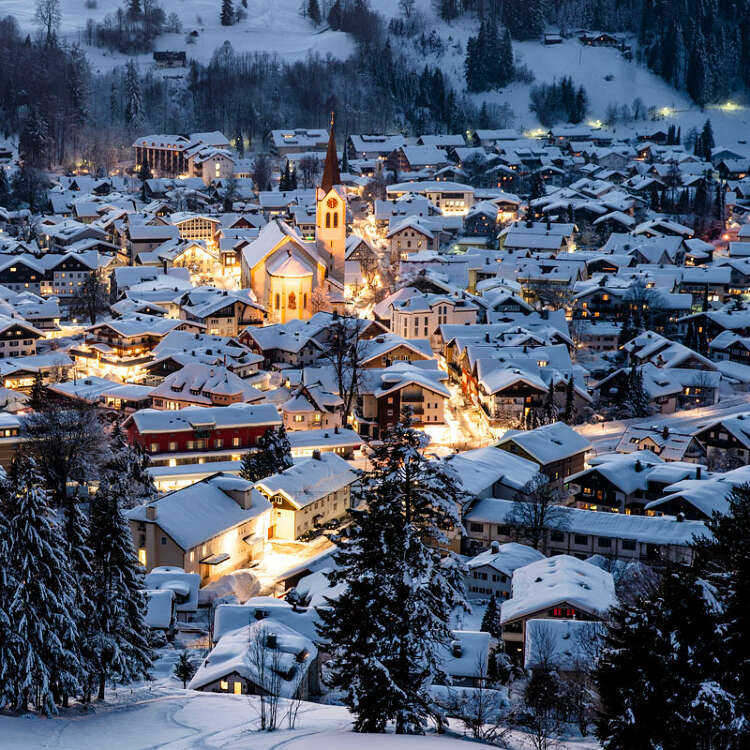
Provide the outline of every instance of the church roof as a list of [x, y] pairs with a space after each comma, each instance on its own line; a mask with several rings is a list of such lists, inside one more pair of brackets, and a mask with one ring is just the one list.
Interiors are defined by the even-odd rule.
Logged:
[[326, 157], [321, 185], [322, 190], [327, 193], [336, 185], [340, 184], [341, 180], [335, 141], [335, 130], [332, 118]]
[[267, 266], [268, 273], [272, 276], [290, 278], [297, 278], [311, 276], [313, 272], [312, 268], [290, 253], [285, 256], [280, 255], [269, 262]]

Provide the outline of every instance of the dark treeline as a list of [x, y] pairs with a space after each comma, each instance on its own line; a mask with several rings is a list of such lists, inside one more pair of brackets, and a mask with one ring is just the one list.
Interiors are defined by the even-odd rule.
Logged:
[[[81, 48], [36, 40], [21, 34], [13, 18], [0, 19], [0, 130], [6, 135], [19, 132], [23, 157], [35, 166], [61, 165], [67, 168], [83, 164], [93, 171], [108, 170], [127, 158], [133, 138], [147, 132], [186, 132], [218, 129], [236, 139], [240, 133], [253, 148], [260, 148], [262, 139], [273, 127], [325, 127], [331, 111], [336, 111], [339, 134], [398, 130], [411, 134], [460, 131], [476, 123], [480, 110], [455, 91], [437, 66], [416, 67], [406, 56], [394, 50], [378, 16], [366, 15], [357, 18], [376, 18], [376, 27], [366, 39], [359, 33], [355, 53], [346, 61], [314, 56], [290, 64], [268, 54], [238, 53], [227, 43], [217, 49], [207, 66], [192, 61], [183, 79], [163, 78], [148, 71], [142, 76], [131, 63], [105, 74], [92, 74]], [[481, 118], [491, 126], [507, 123], [507, 112], [485, 107]]]

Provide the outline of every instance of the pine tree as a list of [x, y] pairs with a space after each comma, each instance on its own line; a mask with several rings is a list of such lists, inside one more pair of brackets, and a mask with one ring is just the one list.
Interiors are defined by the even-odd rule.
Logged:
[[331, 585], [345, 584], [344, 593], [326, 609], [319, 611], [321, 621], [320, 634], [332, 656], [328, 664], [331, 685], [344, 691], [344, 702], [355, 715], [354, 727], [357, 732], [383, 732], [389, 720], [395, 722], [397, 734], [419, 732], [426, 721], [431, 701], [427, 693], [430, 683], [440, 674], [438, 652], [449, 643], [448, 617], [455, 606], [464, 606], [461, 569], [451, 558], [444, 558], [436, 545], [447, 544], [447, 532], [458, 523], [458, 509], [463, 500], [458, 481], [448, 464], [422, 456], [423, 436], [411, 427], [407, 413], [372, 452], [372, 469], [364, 474], [356, 493], [349, 536], [337, 539], [336, 566], [329, 576]]
[[76, 643], [78, 639], [76, 602], [73, 595], [75, 583], [67, 563], [66, 545], [59, 528], [51, 514], [46, 491], [43, 487], [33, 459], [24, 458], [13, 465], [10, 477], [4, 480], [0, 489], [0, 505], [6, 521], [5, 565], [1, 581], [5, 616], [0, 619], [0, 673], [6, 677], [0, 683], [0, 704], [5, 702], [16, 710], [27, 711], [31, 705], [37, 707], [49, 715], [57, 712], [56, 704], [64, 694], [73, 694], [80, 688], [81, 664]]
[[734, 744], [726, 744], [727, 748], [747, 747], [750, 743], [750, 648], [746, 634], [750, 631], [750, 615], [746, 598], [750, 585], [750, 485], [744, 484], [733, 488], [727, 498], [728, 507], [723, 513], [715, 512], [709, 524], [711, 534], [696, 541], [696, 566], [711, 584], [721, 607], [717, 632], [721, 632], [719, 665], [722, 675], [719, 681], [726, 691], [735, 696], [734, 719], [733, 725], [736, 729]]
[[566, 424], [571, 425], [575, 423], [576, 412], [577, 412], [575, 404], [575, 388], [573, 376], [571, 374], [566, 381], [566, 391], [564, 412], [564, 416], [563, 418]]
[[496, 597], [493, 592], [482, 619], [480, 629], [488, 633], [496, 639], [500, 639], [502, 635]]
[[111, 456], [108, 469], [117, 473], [122, 480], [122, 484], [126, 489], [125, 493], [119, 497], [121, 508], [126, 509], [150, 502], [156, 498], [158, 494], [149, 470], [150, 458], [140, 445], [133, 445], [129, 443], [119, 424], [113, 429], [110, 439], [110, 446]]
[[239, 159], [244, 159], [245, 154], [244, 139], [243, 134], [241, 129], [238, 129], [235, 138], [235, 147]]
[[8, 180], [6, 171], [4, 169], [0, 169], [0, 207], [7, 208], [10, 206], [11, 197], [10, 186]]
[[38, 370], [35, 375], [27, 404], [33, 411], [38, 412], [44, 411], [49, 404], [49, 397], [48, 392], [43, 380], [43, 374]]
[[136, 65], [134, 61], [130, 60], [126, 65], [125, 84], [126, 105], [125, 110], [125, 120], [130, 125], [139, 125], [143, 119], [144, 114], [143, 110], [141, 88]]
[[187, 651], [182, 651], [174, 669], [174, 675], [177, 679], [182, 680], [183, 688], [187, 688], [187, 682], [191, 680], [196, 671], [195, 667], [190, 660]]
[[222, 0], [220, 19], [222, 26], [230, 26], [234, 24], [235, 20], [235, 15], [232, 0]]
[[624, 406], [628, 417], [645, 417], [651, 414], [650, 400], [644, 386], [643, 375], [641, 368], [637, 366], [633, 365], [629, 368], [625, 393]]
[[103, 475], [99, 488], [90, 505], [90, 533], [88, 543], [91, 553], [91, 599], [93, 606], [92, 662], [98, 687], [98, 699], [103, 700], [107, 680], [125, 684], [141, 678], [147, 679], [151, 664], [151, 651], [146, 637], [147, 627], [144, 620], [146, 609], [142, 572], [137, 559], [128, 524], [122, 512], [120, 498], [128, 496], [132, 491], [127, 485], [128, 479], [111, 468]]
[[307, 9], [307, 14], [310, 19], [315, 26], [319, 26], [321, 22], [322, 18], [319, 4], [317, 0], [308, 0]]
[[293, 189], [291, 186], [292, 177], [292, 173], [291, 166], [290, 162], [287, 160], [284, 170], [282, 173], [279, 184], [279, 190], [282, 192], [287, 192]]
[[723, 673], [721, 659], [726, 643], [716, 637], [718, 612], [715, 592], [707, 582], [696, 577], [694, 569], [678, 566], [666, 572], [655, 593], [631, 605], [625, 605], [611, 613], [603, 650], [595, 676], [601, 704], [596, 732], [604, 750], [630, 750], [635, 747], [671, 750], [687, 747], [704, 749], [741, 747], [733, 743], [736, 732], [731, 726], [733, 696], [721, 688]]
[[705, 161], [710, 162], [712, 157], [712, 152], [715, 146], [715, 141], [712, 126], [710, 119], [707, 119], [704, 125], [700, 136], [700, 140], [702, 149], [702, 155]]
[[256, 449], [248, 451], [243, 457], [240, 476], [248, 481], [255, 483], [267, 477], [281, 472], [293, 465], [291, 457], [291, 447], [283, 425], [276, 431], [270, 427], [258, 441]]

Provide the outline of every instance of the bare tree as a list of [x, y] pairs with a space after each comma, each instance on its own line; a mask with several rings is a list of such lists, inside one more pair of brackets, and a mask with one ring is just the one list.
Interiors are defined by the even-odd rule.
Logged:
[[62, 16], [60, 6], [60, 0], [37, 0], [35, 15], [35, 19], [45, 36], [46, 44], [51, 44], [55, 40], [61, 21]]
[[410, 18], [415, 8], [415, 0], [399, 0], [399, 8], [406, 18]]
[[274, 731], [278, 725], [278, 714], [279, 696], [283, 679], [281, 673], [281, 653], [277, 647], [276, 640], [276, 634], [266, 624], [256, 627], [251, 627], [248, 646], [248, 661], [253, 666], [256, 676], [256, 683], [259, 690], [259, 709], [260, 729], [264, 731]]
[[472, 737], [488, 744], [504, 746], [512, 730], [509, 711], [510, 706], [505, 693], [492, 685], [488, 676], [486, 658], [480, 655], [477, 659], [476, 674], [478, 678], [476, 687], [465, 688], [459, 687], [448, 687], [438, 693], [437, 704], [449, 716], [455, 717], [461, 721], [466, 731], [471, 733]]
[[68, 500], [68, 483], [84, 484], [99, 477], [101, 468], [108, 456], [107, 440], [95, 409], [89, 405], [65, 407], [50, 403], [43, 411], [30, 414], [23, 419], [22, 434], [26, 440], [24, 447], [33, 456], [51, 494], [52, 503], [61, 508]]
[[565, 284], [561, 284], [540, 279], [533, 279], [526, 283], [523, 288], [524, 296], [528, 299], [537, 304], [540, 309], [548, 308], [556, 310], [565, 308], [571, 301], [571, 291], [569, 285]]
[[363, 375], [364, 342], [361, 338], [362, 322], [359, 318], [337, 317], [329, 329], [329, 339], [324, 357], [334, 369], [337, 383], [338, 393], [343, 401], [342, 414], [342, 426], [346, 426], [349, 417], [355, 405]]
[[271, 164], [267, 154], [259, 154], [255, 157], [254, 166], [254, 179], [257, 191], [266, 191], [271, 189]]
[[569, 522], [568, 515], [561, 504], [563, 494], [561, 490], [551, 487], [549, 480], [545, 475], [538, 473], [526, 483], [520, 492], [506, 521], [511, 526], [513, 535], [518, 541], [524, 541], [546, 554], [547, 542], [547, 531], [551, 529], [565, 529]]
[[70, 310], [73, 315], [79, 317], [88, 317], [91, 325], [95, 325], [99, 313], [109, 310], [109, 287], [100, 268], [90, 273], [71, 299]]
[[310, 300], [311, 311], [315, 313], [323, 311], [330, 311], [330, 299], [326, 290], [322, 287], [316, 287], [312, 292]]
[[299, 171], [301, 175], [303, 187], [306, 188], [312, 188], [320, 169], [320, 162], [315, 156], [306, 156], [301, 159], [298, 164]]

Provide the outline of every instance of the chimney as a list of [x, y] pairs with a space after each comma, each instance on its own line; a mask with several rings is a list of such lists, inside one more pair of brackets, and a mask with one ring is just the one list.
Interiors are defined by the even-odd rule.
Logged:
[[640, 472], [643, 470], [643, 466], [639, 458], [635, 463], [634, 468], [635, 472]]
[[702, 468], [701, 466], [697, 466], [696, 471], [696, 479], [701, 479], [702, 473]]
[[[320, 461], [322, 460], [320, 451], [316, 449], [317, 450], [313, 450], [312, 454], [312, 458], [315, 460]], [[326, 435], [327, 437], [327, 432]]]
[[266, 647], [270, 649], [275, 649], [277, 646], [277, 633], [268, 633], [266, 636]]
[[157, 516], [157, 508], [155, 504], [150, 504], [146, 506], [146, 519], [150, 521], [156, 520]]
[[491, 551], [494, 553], [499, 553], [500, 551], [500, 543], [496, 540], [491, 542]]
[[677, 522], [684, 522], [685, 520], [685, 514], [682, 512], [678, 512], [676, 518]]
[[460, 658], [462, 655], [462, 646], [461, 642], [457, 640], [453, 640], [451, 643], [451, 650], [453, 658]]
[[223, 492], [233, 499], [243, 510], [249, 510], [252, 506], [252, 495], [253, 485], [249, 484], [248, 489], [224, 489]]

